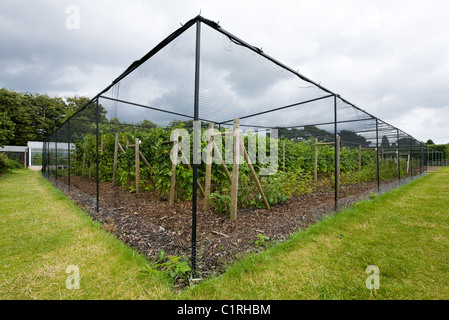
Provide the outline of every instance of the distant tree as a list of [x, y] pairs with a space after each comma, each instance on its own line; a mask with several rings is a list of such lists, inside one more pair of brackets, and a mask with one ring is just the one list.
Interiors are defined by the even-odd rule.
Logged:
[[87, 97], [83, 96], [79, 97], [80, 96], [76, 96], [72, 97], [68, 97], [66, 98], [67, 104], [67, 110], [65, 114], [65, 119], [69, 118], [79, 110], [85, 106], [89, 103], [91, 99]]
[[4, 147], [4, 145], [9, 144], [9, 143], [14, 137], [14, 131], [15, 125], [11, 120], [6, 112], [2, 112], [4, 113], [0, 113], [0, 147]]
[[390, 143], [388, 137], [384, 135], [382, 138], [381, 143], [381, 148], [388, 148], [390, 147]]
[[432, 141], [434, 140], [428, 139], [426, 143], [424, 143], [428, 146], [430, 145], [434, 145], [436, 144]]
[[137, 124], [137, 125], [142, 127], [148, 129], [156, 128], [157, 126], [156, 124], [150, 121], [145, 119], [146, 120], [143, 120]]
[[357, 148], [360, 146], [363, 148], [368, 148], [372, 142], [367, 140], [365, 137], [360, 135], [355, 132], [347, 130], [342, 130], [340, 133], [341, 138], [342, 142], [342, 146], [348, 147]]

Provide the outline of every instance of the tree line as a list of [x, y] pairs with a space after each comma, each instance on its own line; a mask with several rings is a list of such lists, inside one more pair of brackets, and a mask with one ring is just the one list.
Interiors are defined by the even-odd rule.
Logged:
[[90, 101], [90, 98], [77, 96], [71, 97], [51, 97], [45, 94], [22, 92], [0, 88], [0, 146], [7, 145], [26, 145], [28, 141], [43, 141], [45, 137], [61, 126], [63, 122], [80, 108]]

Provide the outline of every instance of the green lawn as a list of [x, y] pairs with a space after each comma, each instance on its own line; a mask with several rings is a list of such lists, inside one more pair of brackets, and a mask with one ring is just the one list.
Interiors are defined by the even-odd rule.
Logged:
[[[83, 212], [74, 205], [58, 190], [36, 173], [25, 170], [19, 170], [12, 174], [5, 174], [0, 181], [0, 299], [156, 299], [170, 298], [172, 294], [169, 284], [160, 274], [145, 275], [138, 270], [147, 263], [145, 259], [104, 231]], [[66, 289], [66, 280], [70, 275], [65, 272], [69, 265], [78, 266], [80, 281], [80, 290]]]
[[[0, 282], [0, 299], [449, 299], [449, 167], [368, 202], [359, 203], [351, 209], [325, 219], [307, 230], [295, 234], [288, 242], [275, 246], [260, 254], [252, 255], [230, 267], [226, 273], [178, 293], [173, 291], [167, 278], [161, 273], [144, 274], [138, 270], [147, 263], [145, 259], [108, 234], [36, 173], [22, 170], [0, 177]], [[69, 290], [64, 286], [68, 275], [64, 272], [69, 264], [80, 267], [80, 290]], [[380, 271], [380, 290], [368, 290], [365, 285], [367, 277], [366, 267], [376, 265]]]

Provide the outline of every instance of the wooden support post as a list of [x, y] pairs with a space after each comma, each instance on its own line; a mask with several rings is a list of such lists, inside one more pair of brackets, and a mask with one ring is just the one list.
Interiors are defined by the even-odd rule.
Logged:
[[121, 145], [119, 141], [118, 142], [118, 148], [119, 148], [121, 152], [125, 154], [126, 152], [122, 146]]
[[136, 138], [135, 141], [135, 181], [136, 185], [135, 190], [136, 188], [136, 193], [139, 193], [140, 173], [140, 156], [139, 152], [140, 152], [139, 148], [140, 142], [139, 138]]
[[340, 136], [337, 136], [337, 140], [335, 145], [336, 159], [337, 160], [336, 167], [335, 180], [336, 178], [336, 187], [338, 191], [340, 188], [340, 143], [341, 139]]
[[399, 151], [396, 152], [397, 158], [396, 160], [397, 168], [399, 171], [400, 163], [400, 158]]
[[314, 180], [316, 184], [318, 181], [318, 148], [318, 138], [315, 138], [315, 150], [314, 167]]
[[81, 174], [83, 177], [85, 169], [86, 158], [86, 154], [84, 151], [83, 155], [82, 170]]
[[173, 205], [175, 200], [176, 190], [176, 175], [177, 159], [179, 151], [178, 144], [179, 144], [178, 139], [179, 141], [179, 134], [177, 130], [175, 130], [174, 133], [173, 149], [172, 160], [172, 170], [171, 183], [170, 190], [169, 205]]
[[245, 159], [247, 163], [253, 178], [256, 183], [256, 185], [263, 199], [265, 205], [268, 210], [270, 210], [270, 206], [263, 190], [260, 181], [257, 176], [248, 154], [244, 146], [243, 139], [240, 139], [240, 147], [243, 153]]
[[407, 173], [411, 172], [410, 171], [410, 156], [411, 156], [409, 151], [407, 159]]
[[239, 119], [234, 119], [234, 126], [233, 131], [234, 135], [233, 144], [233, 169], [232, 173], [231, 194], [231, 198], [230, 217], [231, 221], [236, 220], [237, 218], [237, 211], [238, 189], [239, 167], [240, 148], [240, 144], [239, 139], [240, 141], [239, 130]]
[[117, 170], [118, 154], [118, 148], [119, 140], [118, 142], [119, 136], [118, 132], [117, 134], [116, 132], [115, 137], [114, 151], [113, 174], [113, 186], [117, 185], [116, 184], [116, 174]]
[[286, 144], [284, 139], [283, 142], [283, 170], [285, 173], [286, 169], [286, 161], [285, 163], [286, 155]]
[[359, 145], [358, 152], [359, 159], [358, 170], [360, 174], [362, 170], [362, 147], [363, 146]]
[[208, 211], [209, 209], [210, 202], [209, 200], [211, 188], [211, 176], [212, 160], [213, 140], [212, 133], [213, 135], [214, 125], [215, 124], [211, 123], [209, 125], [207, 137], [208, 138], [208, 142], [206, 152], [207, 152], [206, 157], [206, 172], [205, 183], [204, 198], [204, 203], [203, 207], [204, 211]]
[[147, 166], [148, 167], [151, 169], [152, 169], [152, 166], [151, 165], [141, 151], [139, 149], [139, 153], [140, 157]]

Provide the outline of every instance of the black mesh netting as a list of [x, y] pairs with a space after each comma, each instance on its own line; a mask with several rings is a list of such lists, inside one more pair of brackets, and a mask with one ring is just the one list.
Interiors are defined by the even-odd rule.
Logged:
[[[182, 26], [140, 60], [136, 61], [119, 77], [47, 138], [44, 145], [43, 174], [82, 206], [105, 228], [152, 259], [160, 255], [161, 251], [187, 259], [198, 276], [203, 277], [223, 271], [227, 264], [247, 253], [261, 250], [275, 242], [287, 240], [291, 233], [307, 227], [321, 218], [362, 199], [369, 199], [372, 194], [388, 191], [426, 172], [429, 161], [439, 160], [424, 145], [406, 133], [362, 110], [227, 32], [211, 21], [198, 17]], [[172, 153], [178, 159], [174, 163], [171, 158]]]

